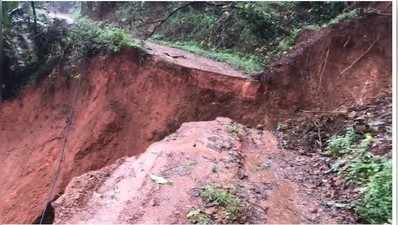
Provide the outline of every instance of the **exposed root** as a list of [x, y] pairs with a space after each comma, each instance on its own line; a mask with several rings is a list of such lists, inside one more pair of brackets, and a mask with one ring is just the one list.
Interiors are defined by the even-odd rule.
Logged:
[[377, 42], [380, 38], [379, 34], [373, 43], [372, 43], [366, 51], [355, 60], [347, 67], [340, 72], [340, 75], [344, 74], [346, 72], [350, 69], [357, 63], [366, 55], [367, 55]]

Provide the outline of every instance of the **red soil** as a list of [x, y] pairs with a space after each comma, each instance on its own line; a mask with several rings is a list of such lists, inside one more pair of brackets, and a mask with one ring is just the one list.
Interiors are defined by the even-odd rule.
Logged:
[[[315, 207], [321, 212], [320, 203], [311, 197], [300, 192], [302, 188], [298, 185], [284, 178], [284, 171], [281, 167], [282, 159], [287, 159], [287, 155], [277, 148], [278, 143], [270, 132], [253, 129], [248, 129], [225, 118], [218, 118], [214, 121], [184, 123], [178, 131], [159, 142], [152, 144], [141, 156], [123, 159], [112, 165], [97, 171], [90, 172], [72, 180], [66, 189], [65, 194], [53, 203], [55, 210], [55, 223], [59, 224], [72, 223], [80, 223], [97, 224], [101, 223], [114, 224], [138, 223], [143, 224], [170, 224], [174, 223], [185, 224], [190, 222], [186, 216], [193, 208], [204, 210], [218, 223], [223, 222], [223, 216], [217, 207], [205, 205], [198, 194], [204, 186], [211, 185], [233, 190], [241, 200], [242, 211], [245, 211], [244, 218], [240, 218], [239, 222], [285, 224], [308, 223], [337, 223], [334, 219], [324, 211], [319, 214], [311, 212]], [[158, 184], [151, 179], [150, 175], [160, 176], [172, 183], [166, 184]]]
[[[373, 16], [367, 18], [329, 28], [317, 34], [304, 36], [295, 50], [264, 74], [262, 82], [251, 80], [238, 76], [232, 76], [206, 71], [199, 66], [192, 68], [171, 63], [158, 56], [145, 56], [139, 51], [131, 49], [114, 56], [96, 57], [81, 69], [80, 78], [67, 81], [60, 76], [53, 79], [49, 78], [36, 87], [29, 87], [17, 99], [0, 104], [0, 173], [0, 223], [30, 223], [39, 216], [45, 204], [63, 141], [63, 133], [67, 117], [72, 109], [74, 114], [66, 148], [60, 179], [56, 186], [53, 198], [63, 191], [72, 178], [92, 170], [99, 169], [114, 162], [119, 158], [140, 154], [153, 142], [176, 130], [183, 122], [215, 119], [219, 116], [225, 116], [247, 125], [263, 124], [270, 129], [279, 121], [293, 115], [298, 110], [328, 110], [355, 103], [365, 103], [391, 86], [391, 17]], [[343, 77], [338, 74], [364, 53], [378, 36], [379, 40]], [[324, 71], [320, 73], [323, 62], [327, 63]], [[326, 60], [327, 48], [330, 52]]]
[[[341, 106], [349, 106], [353, 104], [363, 104], [378, 95], [384, 89], [391, 88], [392, 70], [392, 29], [390, 17], [374, 15], [365, 18], [334, 25], [330, 28], [312, 32], [303, 32], [299, 38], [294, 50], [280, 60], [271, 65], [262, 76], [262, 80], [266, 82], [263, 101], [277, 103], [273, 105], [272, 115], [282, 113], [288, 118], [293, 110], [333, 110]], [[352, 68], [341, 74], [348, 67]]]

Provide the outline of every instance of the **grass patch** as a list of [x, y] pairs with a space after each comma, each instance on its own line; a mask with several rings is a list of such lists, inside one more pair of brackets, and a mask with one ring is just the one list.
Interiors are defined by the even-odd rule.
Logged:
[[311, 24], [303, 26], [302, 30], [309, 30], [318, 31], [322, 28], [330, 26], [342, 22], [351, 20], [360, 16], [359, 10], [357, 9], [352, 9], [354, 10], [344, 12], [340, 14], [326, 22], [325, 23]]
[[206, 202], [209, 203], [217, 205], [225, 209], [226, 217], [228, 222], [232, 222], [237, 221], [241, 213], [242, 209], [241, 204], [241, 200], [235, 195], [228, 191], [218, 187], [216, 187], [212, 185], [208, 185], [204, 187], [200, 193], [201, 198]]
[[328, 26], [336, 24], [341, 22], [350, 20], [359, 16], [359, 10], [357, 9], [355, 9], [350, 11], [344, 12], [342, 13], [337, 16], [329, 21], [329, 22], [323, 25], [324, 26]]
[[243, 138], [246, 134], [246, 131], [245, 131], [243, 126], [237, 123], [233, 122], [233, 123], [226, 125], [226, 129], [228, 133], [229, 133], [235, 137], [239, 139]]
[[338, 161], [341, 166], [332, 166], [337, 168], [338, 174], [344, 177], [347, 183], [356, 185], [362, 189], [360, 199], [354, 203], [354, 211], [364, 220], [371, 223], [386, 223], [391, 220], [392, 216], [392, 160], [385, 157], [373, 155], [368, 149], [375, 140], [370, 134], [361, 135], [357, 134], [353, 128], [351, 128], [341, 135], [331, 137], [328, 141], [327, 152], [332, 156], [339, 159]]
[[228, 63], [234, 68], [241, 70], [249, 74], [260, 72], [263, 70], [263, 64], [259, 57], [253, 55], [245, 54], [239, 52], [234, 50], [226, 50], [212, 49], [208, 49], [195, 42], [191, 41], [187, 42], [179, 42], [181, 41], [173, 42], [167, 42], [161, 41], [161, 43], [169, 46], [181, 49], [196, 54], [218, 61]]

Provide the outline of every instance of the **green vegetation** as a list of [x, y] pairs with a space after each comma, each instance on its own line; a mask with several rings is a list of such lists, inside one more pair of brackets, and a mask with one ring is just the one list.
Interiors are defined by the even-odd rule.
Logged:
[[131, 37], [122, 29], [108, 25], [100, 23], [84, 18], [79, 18], [67, 34], [66, 39], [67, 44], [72, 51], [74, 51], [76, 57], [79, 58], [86, 56], [90, 56], [101, 52], [110, 53], [115, 53], [119, 51], [124, 48], [132, 47], [137, 45]]
[[246, 135], [246, 131], [245, 131], [243, 126], [237, 123], [233, 122], [233, 123], [226, 125], [226, 130], [231, 134], [237, 138], [239, 139], [245, 136]]
[[354, 129], [350, 127], [343, 135], [335, 136], [329, 139], [327, 149], [328, 153], [334, 157], [340, 157], [339, 165], [333, 167], [337, 168], [338, 174], [344, 177], [347, 183], [359, 186], [362, 190], [360, 199], [355, 204], [354, 209], [362, 219], [372, 223], [385, 223], [392, 218], [392, 160], [385, 157], [373, 155], [368, 149], [375, 140], [369, 133], [362, 136], [356, 133]]
[[6, 2], [2, 2], [2, 8], [1, 6], [2, 12], [1, 16], [2, 14], [1, 22], [4, 26], [4, 28], [8, 28], [9, 27], [11, 22], [11, 18], [9, 16], [9, 12], [10, 12], [18, 7], [18, 2], [16, 1], [8, 1]]
[[3, 21], [10, 25], [4, 32], [5, 74], [4, 83], [5, 87], [2, 96], [5, 98], [10, 98], [16, 95], [22, 87], [28, 84], [34, 84], [44, 76], [49, 74], [58, 65], [64, 66], [67, 76], [78, 72], [74, 70], [81, 60], [85, 60], [96, 54], [110, 54], [115, 53], [124, 48], [137, 46], [133, 39], [123, 29], [103, 23], [95, 22], [86, 18], [77, 18], [75, 23], [70, 25], [63, 21], [50, 19], [45, 13], [41, 12], [37, 17], [37, 27], [33, 21], [32, 16], [20, 8], [11, 8], [19, 5], [7, 4], [7, 11], [9, 18]]
[[359, 10], [355, 9], [353, 9], [353, 10], [341, 13], [342, 14], [336, 15], [338, 16], [332, 19], [327, 23], [323, 26], [327, 26], [339, 23], [341, 22], [350, 20], [359, 16]]
[[372, 176], [371, 176], [369, 181], [365, 187], [364, 193], [362, 198], [357, 204], [355, 209], [360, 216], [371, 223], [375, 223], [379, 224], [384, 223], [391, 221], [392, 217], [392, 160], [387, 160], [383, 162], [381, 167], [382, 169]]
[[165, 42], [169, 45], [211, 58], [220, 61], [226, 62], [248, 73], [253, 73], [263, 70], [264, 65], [268, 64], [276, 58], [286, 54], [295, 44], [298, 36], [303, 29], [316, 29], [358, 16], [359, 12], [347, 3], [342, 2], [219, 2], [170, 2], [161, 4], [148, 2], [133, 2], [116, 5], [115, 20], [119, 23], [129, 28], [132, 33], [138, 37], [143, 37]]
[[253, 55], [245, 54], [232, 50], [227, 50], [207, 49], [203, 46], [194, 42], [190, 41], [191, 42], [176, 42], [172, 43], [166, 42], [160, 42], [169, 46], [182, 49], [202, 56], [222, 62], [225, 62], [236, 68], [241, 70], [247, 73], [254, 73], [262, 71], [263, 65], [259, 57]]
[[[238, 2], [215, 6], [211, 4], [188, 7], [186, 10], [180, 11], [173, 16], [161, 27], [157, 33], [157, 38], [172, 43], [183, 43], [175, 46], [183, 48], [187, 45], [193, 45], [205, 50], [211, 49], [211, 51], [223, 53], [226, 49], [238, 55], [250, 53], [251, 56], [255, 55], [258, 57], [249, 57], [249, 65], [239, 66], [239, 68], [250, 68], [245, 70], [250, 72], [254, 62], [257, 69], [263, 64], [267, 64], [275, 58], [287, 53], [294, 45], [299, 34], [304, 28], [327, 26], [341, 21], [350, 19], [359, 15], [357, 10], [346, 10], [346, 5], [342, 2], [250, 2]], [[224, 56], [214, 58], [236, 65], [236, 60], [224, 60]], [[195, 48], [195, 53], [201, 51]], [[257, 60], [260, 58], [264, 60]]]
[[299, 35], [301, 31], [301, 29], [297, 28], [295, 29], [293, 29], [288, 36], [284, 37], [279, 43], [269, 54], [265, 56], [268, 61], [272, 60], [273, 57], [277, 57], [287, 53], [288, 51], [288, 50], [292, 49], [296, 42], [296, 40]]
[[[4, 94], [5, 98], [15, 96], [19, 89], [26, 84], [39, 79], [43, 74], [47, 74], [58, 64], [63, 63], [68, 67], [94, 55], [100, 53], [110, 54], [118, 52], [122, 49], [138, 45], [130, 36], [140, 39], [148, 38], [207, 57], [230, 64], [234, 67], [250, 74], [262, 71], [264, 66], [292, 49], [301, 30], [311, 27], [315, 28], [356, 17], [360, 14], [345, 2], [213, 2], [202, 2], [83, 2], [79, 3], [65, 2], [57, 5], [48, 3], [12, 2], [3, 2], [3, 10], [2, 23], [5, 27], [4, 38], [5, 61], [13, 65], [7, 65], [6, 77], [13, 77], [4, 81], [5, 87]], [[66, 9], [72, 14], [76, 22], [70, 26], [58, 20], [52, 20], [46, 14], [49, 8], [61, 10]], [[98, 21], [106, 17], [106, 21], [98, 22], [84, 18], [77, 18], [79, 14]]]
[[203, 188], [203, 189], [200, 194], [200, 195], [204, 201], [205, 200], [208, 204], [209, 203], [215, 204], [224, 208], [225, 209], [226, 215], [228, 222], [232, 222], [236, 221], [241, 213], [242, 209], [241, 204], [241, 200], [235, 195], [221, 188], [213, 186], [214, 185], [208, 185]]
[[338, 136], [334, 136], [330, 138], [327, 142], [327, 144], [328, 144], [326, 149], [331, 156], [336, 157], [343, 155], [352, 151], [351, 146], [357, 141], [359, 137], [358, 136], [353, 128], [349, 128], [345, 133], [345, 134]]
[[223, 188], [212, 185], [206, 185], [201, 189], [199, 194], [202, 199], [207, 205], [206, 207], [212, 208], [210, 214], [206, 209], [192, 208], [186, 215], [190, 223], [199, 224], [224, 223], [238, 223], [243, 213], [243, 203], [240, 198], [228, 190]]

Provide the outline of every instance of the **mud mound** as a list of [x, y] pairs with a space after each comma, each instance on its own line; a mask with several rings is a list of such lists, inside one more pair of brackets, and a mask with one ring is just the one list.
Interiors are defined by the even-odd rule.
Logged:
[[[262, 82], [238, 76], [230, 76], [219, 65], [217, 72], [206, 71], [196, 67], [192, 68], [185, 64], [176, 64], [159, 56], [148, 55], [136, 49], [128, 49], [119, 54], [105, 57], [99, 56], [87, 61], [71, 79], [67, 79], [57, 70], [37, 87], [29, 87], [17, 99], [0, 104], [0, 157], [1, 163], [0, 210], [0, 223], [30, 223], [38, 217], [47, 203], [48, 195], [58, 163], [62, 162], [61, 172], [50, 199], [55, 200], [63, 191], [72, 178], [113, 163], [122, 157], [139, 155], [152, 143], [173, 132], [184, 122], [212, 120], [219, 116], [225, 116], [249, 126], [272, 128], [280, 121], [288, 118], [301, 110], [333, 110], [341, 105], [349, 105], [356, 102], [363, 103], [380, 94], [381, 90], [390, 88], [391, 78], [391, 17], [375, 16], [337, 26], [310, 37], [308, 42], [304, 42], [289, 56], [273, 66], [271, 71], [263, 76]], [[343, 76], [338, 74], [363, 55]], [[66, 124], [72, 124], [68, 132], [64, 133]], [[65, 142], [65, 155], [59, 155]], [[69, 118], [72, 111], [74, 116]]]
[[[315, 222], [330, 223], [335, 222], [326, 213], [321, 216], [322, 220], [315, 220], [316, 214], [308, 212], [318, 202], [310, 202], [310, 198], [302, 199], [297, 185], [283, 178], [284, 174], [276, 160], [281, 154], [274, 137], [268, 132], [246, 128], [225, 118], [219, 118], [215, 121], [184, 123], [180, 129], [160, 142], [154, 143], [141, 156], [124, 159], [113, 165], [84, 175], [73, 179], [66, 189], [65, 194], [53, 203], [56, 223], [190, 223], [189, 218], [194, 214], [195, 210], [202, 212], [202, 216], [211, 222], [224, 223], [242, 222], [257, 223], [302, 223]], [[202, 199], [205, 186], [211, 194], [217, 195], [217, 188], [212, 189], [208, 186], [214, 186], [228, 190], [239, 199], [235, 217], [229, 221], [220, 209], [221, 205], [207, 203]], [[238, 213], [245, 210], [244, 217]], [[309, 219], [307, 215], [312, 215], [314, 220]]]

